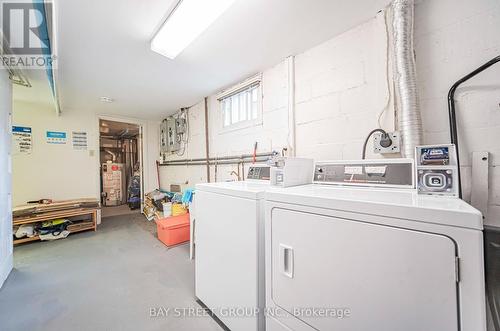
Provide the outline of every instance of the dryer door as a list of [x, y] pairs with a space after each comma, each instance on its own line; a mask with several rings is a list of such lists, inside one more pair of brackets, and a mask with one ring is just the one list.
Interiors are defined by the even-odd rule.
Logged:
[[456, 248], [454, 242], [446, 236], [338, 218], [275, 208], [272, 212], [271, 226], [272, 230], [272, 298], [275, 304], [317, 330], [369, 331], [378, 330], [391, 331], [458, 330], [456, 267]]

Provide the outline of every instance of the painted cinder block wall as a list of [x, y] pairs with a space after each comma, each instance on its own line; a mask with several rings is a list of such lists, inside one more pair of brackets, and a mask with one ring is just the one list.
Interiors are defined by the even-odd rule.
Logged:
[[11, 176], [11, 152], [10, 131], [11, 123], [10, 119], [12, 106], [12, 87], [9, 79], [7, 70], [0, 66], [0, 287], [1, 287], [12, 269], [13, 263], [12, 226], [11, 209], [12, 211], [11, 196], [11, 189], [12, 185]]
[[[387, 42], [383, 14], [374, 14], [374, 18], [295, 57], [296, 155], [318, 159], [359, 159], [364, 138], [370, 130], [377, 127], [377, 118], [387, 104], [386, 59]], [[447, 93], [452, 84], [459, 78], [500, 53], [500, 3], [496, 0], [419, 0], [415, 7], [415, 53], [417, 61], [418, 82], [424, 129], [424, 144], [449, 143], [447, 108]], [[464, 199], [470, 199], [471, 155], [473, 151], [490, 151], [490, 199], [486, 223], [500, 225], [500, 135], [500, 63], [457, 91], [457, 102], [463, 171]], [[262, 125], [231, 132], [221, 132], [220, 113], [216, 96], [209, 96], [209, 130], [210, 156], [251, 153], [254, 141], [258, 141], [260, 151], [278, 150], [288, 145], [288, 73], [286, 60], [271, 68], [263, 70], [263, 121]], [[182, 182], [185, 187], [206, 181], [205, 167], [190, 167], [165, 167], [161, 169], [162, 186], [168, 189], [168, 184]], [[204, 101], [189, 110], [193, 118], [189, 151], [189, 157], [205, 157], [204, 116]], [[383, 129], [393, 130], [395, 119], [393, 102], [389, 99], [389, 106], [381, 120]], [[235, 167], [218, 167], [218, 180], [236, 179], [230, 173]], [[381, 157], [369, 153], [368, 157]], [[214, 181], [213, 166], [211, 172]]]

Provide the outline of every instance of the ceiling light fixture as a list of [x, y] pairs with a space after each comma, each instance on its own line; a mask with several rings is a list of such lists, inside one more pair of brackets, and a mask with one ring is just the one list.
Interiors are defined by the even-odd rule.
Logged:
[[151, 42], [151, 50], [169, 58], [173, 59], [180, 53], [216, 20], [222, 13], [228, 9], [235, 0], [180, 0], [177, 5], [160, 28], [156, 33]]
[[114, 102], [114, 99], [110, 98], [111, 97], [101, 96], [100, 99], [101, 102], [106, 103], [110, 103]]

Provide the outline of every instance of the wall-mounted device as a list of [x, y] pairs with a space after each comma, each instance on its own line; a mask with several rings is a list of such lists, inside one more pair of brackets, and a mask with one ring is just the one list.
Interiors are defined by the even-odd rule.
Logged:
[[398, 131], [393, 132], [389, 132], [386, 134], [379, 132], [374, 133], [373, 139], [374, 147], [374, 153], [387, 154], [396, 153], [400, 153], [400, 135]]
[[271, 186], [288, 187], [308, 184], [312, 183], [312, 176], [314, 163], [313, 159], [301, 158], [293, 158], [279, 157], [273, 160], [274, 164], [271, 168]]
[[180, 118], [180, 117], [175, 119], [176, 134], [178, 135], [185, 134], [187, 130], [186, 127], [186, 121], [184, 118]]
[[331, 184], [355, 186], [389, 187], [400, 188], [414, 188], [414, 164], [413, 159], [407, 159], [402, 158], [398, 159], [363, 160], [347, 161], [326, 161], [316, 162], [314, 170], [314, 183], [321, 184]]
[[418, 193], [423, 194], [440, 195], [458, 197], [458, 171], [455, 145], [450, 144], [448, 145], [438, 145], [420, 146], [416, 147], [416, 180]]
[[[180, 141], [179, 136], [177, 130], [178, 125], [177, 124], [178, 119], [172, 117], [163, 120], [161, 124], [160, 141], [161, 153], [172, 153], [178, 151], [180, 148]], [[180, 126], [182, 126], [184, 129], [186, 124]], [[186, 121], [182, 119], [185, 122]]]

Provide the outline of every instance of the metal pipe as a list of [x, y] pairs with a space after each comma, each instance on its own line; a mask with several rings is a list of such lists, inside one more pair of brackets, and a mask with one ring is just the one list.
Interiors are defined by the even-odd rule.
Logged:
[[395, 67], [398, 102], [398, 124], [402, 139], [402, 153], [404, 157], [410, 158], [414, 158], [415, 147], [422, 144], [423, 138], [423, 133], [419, 103], [417, 90], [416, 67], [414, 55], [413, 38], [414, 10], [414, 0], [394, 0], [392, 4], [392, 21], [394, 40], [394, 51]]
[[450, 137], [451, 143], [455, 145], [456, 147], [457, 162], [458, 174], [459, 197], [462, 198], [462, 189], [460, 173], [461, 173], [460, 168], [459, 153], [458, 134], [456, 114], [455, 103], [455, 93], [458, 87], [463, 83], [500, 61], [500, 55], [487, 62], [470, 73], [463, 77], [453, 84], [449, 91], [448, 96], [449, 126], [450, 124]]
[[[230, 160], [216, 161], [218, 160], [209, 161], [209, 165], [236, 165], [248, 163], [253, 163], [253, 160], [248, 159], [250, 160], [237, 160], [239, 161]], [[202, 162], [198, 161], [200, 162], [187, 162], [183, 163], [175, 162], [165, 162], [162, 164], [159, 165], [161, 166], [200, 166], [205, 165], [208, 163], [206, 162]], [[264, 157], [256, 158], [256, 162], [263, 163], [261, 162], [266, 162], [270, 159]]]
[[290, 149], [290, 156], [296, 156], [296, 132], [295, 128], [296, 124], [295, 115], [295, 57], [290, 55], [287, 59], [288, 79], [288, 132], [288, 146]]
[[[159, 164], [162, 165], [166, 163], [180, 163], [184, 164], [187, 162], [204, 162], [218, 160], [234, 160], [249, 159], [253, 158], [253, 154], [246, 154], [242, 155], [229, 156], [221, 157], [203, 158], [183, 159], [177, 160], [173, 160]], [[258, 153], [257, 152], [256, 157], [271, 157], [277, 155], [277, 152], [268, 152], [266, 153]]]
[[209, 149], [209, 133], [208, 112], [208, 97], [205, 97], [204, 102], [205, 128], [205, 135], [206, 155], [206, 166], [207, 178], [207, 182], [210, 183], [210, 169], [209, 156], [210, 158]]

